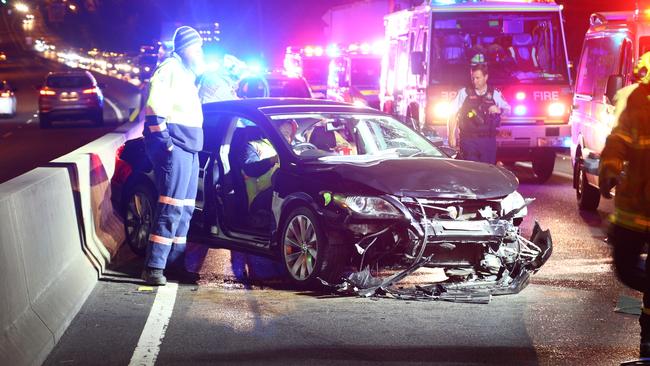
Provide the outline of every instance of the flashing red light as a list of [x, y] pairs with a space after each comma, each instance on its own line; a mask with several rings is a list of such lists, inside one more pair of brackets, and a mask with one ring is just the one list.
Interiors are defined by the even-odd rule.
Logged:
[[56, 92], [52, 90], [46, 89], [41, 89], [40, 91], [40, 95], [43, 96], [52, 96], [56, 95]]
[[95, 87], [93, 88], [83, 90], [83, 94], [97, 94], [98, 90], [99, 89]]
[[520, 101], [524, 100], [526, 97], [526, 96], [525, 92], [517, 92], [516, 95], [516, 99]]

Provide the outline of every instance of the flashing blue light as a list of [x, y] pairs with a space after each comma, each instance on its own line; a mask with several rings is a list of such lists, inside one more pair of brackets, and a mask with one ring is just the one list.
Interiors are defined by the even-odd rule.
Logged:
[[562, 142], [562, 146], [567, 148], [572, 146], [572, 138], [569, 136], [566, 137], [564, 137]]
[[522, 105], [517, 105], [514, 109], [514, 111], [515, 115], [522, 116], [526, 114], [527, 113], [527, 109], [526, 106]]

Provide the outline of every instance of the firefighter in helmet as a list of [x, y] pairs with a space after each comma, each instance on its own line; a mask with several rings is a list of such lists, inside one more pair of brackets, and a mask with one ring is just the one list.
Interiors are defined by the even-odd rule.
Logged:
[[501, 115], [510, 113], [510, 107], [503, 97], [500, 91], [493, 88], [487, 84], [488, 78], [488, 69], [484, 61], [484, 55], [478, 54], [472, 59], [471, 75], [472, 86], [461, 89], [452, 103], [453, 112], [448, 122], [448, 142], [451, 147], [457, 147], [456, 134], [458, 130], [460, 152], [463, 159], [494, 164], [496, 163], [496, 132], [499, 125]]
[[646, 244], [650, 244], [650, 58], [650, 51], [641, 57], [635, 69], [635, 75], [638, 82], [618, 91], [615, 98], [617, 122], [607, 139], [605, 147], [602, 152], [599, 175], [599, 183], [601, 194], [606, 198], [612, 198], [611, 189], [616, 186], [615, 211], [610, 217], [611, 224], [608, 236], [610, 243], [613, 247], [615, 268], [620, 280], [626, 285], [644, 293], [642, 313], [639, 320], [641, 329], [640, 356], [644, 358], [650, 358], [650, 280], [649, 276], [650, 266], [650, 255], [646, 260], [645, 268], [639, 268], [638, 264]]

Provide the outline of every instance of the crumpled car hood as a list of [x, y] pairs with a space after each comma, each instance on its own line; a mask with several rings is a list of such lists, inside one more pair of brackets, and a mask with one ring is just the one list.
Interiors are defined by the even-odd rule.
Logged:
[[403, 158], [379, 160], [370, 162], [316, 162], [313, 167], [319, 170], [323, 169], [338, 176], [341, 182], [350, 181], [356, 184], [363, 185], [379, 191], [397, 196], [408, 196], [424, 198], [494, 199], [506, 196], [516, 190], [518, 186], [518, 180], [512, 173], [505, 169], [492, 165], [468, 161], [436, 158]]

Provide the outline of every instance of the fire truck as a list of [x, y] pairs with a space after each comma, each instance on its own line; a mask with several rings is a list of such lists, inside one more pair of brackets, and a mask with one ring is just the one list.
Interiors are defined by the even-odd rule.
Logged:
[[414, 8], [393, 13], [385, 16], [385, 30], [387, 49], [383, 59], [380, 89], [381, 108], [386, 112], [413, 118], [419, 122], [421, 128], [434, 130], [440, 137], [447, 138], [447, 121], [454, 111], [451, 103], [460, 89], [470, 85], [470, 67], [477, 54], [489, 67], [489, 84], [500, 90], [512, 108], [511, 114], [502, 117], [497, 136], [497, 159], [503, 162], [531, 161], [535, 173], [540, 181], [548, 180], [553, 171], [556, 152], [567, 150], [571, 142], [571, 130], [568, 121], [572, 99], [572, 83], [566, 47], [562, 6], [550, 1], [488, 1], [438, 0]]
[[287, 47], [284, 62], [284, 68], [286, 73], [291, 76], [300, 76], [305, 78], [309, 84], [314, 98], [325, 99], [327, 94], [329, 70], [332, 57], [331, 51], [327, 52], [326, 48], [319, 46], [310, 46], [301, 47]]
[[332, 46], [334, 57], [329, 69], [327, 98], [329, 99], [361, 105], [366, 105], [379, 110], [379, 86], [382, 56], [385, 48], [383, 40], [370, 43], [353, 43], [346, 47]]
[[379, 109], [379, 84], [381, 69], [381, 63], [384, 46], [383, 39], [372, 43], [368, 42], [345, 45], [331, 44], [325, 47], [321, 46], [307, 46], [302, 48], [288, 47], [284, 62], [285, 72], [290, 75], [303, 76], [309, 83], [315, 98], [325, 98], [338, 101], [370, 106]]

